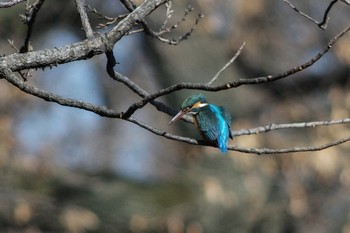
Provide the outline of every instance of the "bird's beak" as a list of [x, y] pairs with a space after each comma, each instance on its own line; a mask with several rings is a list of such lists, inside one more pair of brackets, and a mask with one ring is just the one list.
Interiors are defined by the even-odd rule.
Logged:
[[183, 111], [179, 111], [171, 120], [168, 124], [170, 125], [172, 123], [179, 119], [187, 113], [188, 112]]

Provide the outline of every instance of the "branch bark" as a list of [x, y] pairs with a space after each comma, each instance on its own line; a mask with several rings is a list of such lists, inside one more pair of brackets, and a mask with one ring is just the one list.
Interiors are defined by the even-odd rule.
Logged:
[[321, 51], [308, 61], [298, 66], [279, 74], [265, 76], [249, 79], [241, 79], [237, 81], [227, 82], [229, 83], [214, 86], [203, 83], [179, 83], [171, 86], [167, 88], [161, 90], [156, 93], [147, 96], [140, 101], [133, 104], [127, 109], [123, 115], [123, 118], [127, 118], [131, 116], [134, 112], [143, 107], [149, 102], [155, 99], [168, 94], [181, 90], [185, 89], [202, 90], [207, 91], [214, 92], [236, 88], [242, 85], [253, 85], [276, 81], [280, 79], [285, 78], [291, 76], [296, 73], [300, 72], [310, 67], [326, 54], [333, 45], [343, 36], [350, 31], [350, 26], [346, 28], [333, 38], [330, 41]]
[[[83, 109], [97, 114], [106, 117], [123, 119], [139, 126], [155, 134], [169, 139], [196, 145], [215, 146], [203, 141], [171, 134], [157, 129], [149, 125], [132, 117], [136, 110], [143, 108], [146, 104], [150, 103], [160, 111], [173, 116], [176, 112], [174, 109], [155, 99], [173, 92], [185, 89], [191, 89], [215, 92], [238, 87], [242, 85], [253, 85], [276, 81], [280, 79], [289, 77], [308, 68], [324, 56], [338, 40], [350, 31], [350, 25], [329, 41], [329, 43], [317, 54], [306, 62], [298, 66], [281, 73], [248, 79], [242, 79], [229, 82], [224, 84], [213, 86], [210, 84], [216, 80], [218, 75], [230, 65], [239, 54], [243, 47], [243, 45], [231, 60], [214, 76], [209, 83], [179, 83], [163, 89], [155, 93], [151, 94], [138, 85], [127, 77], [113, 70], [113, 68], [116, 63], [112, 50], [115, 43], [120, 40], [123, 36], [127, 35], [134, 26], [141, 23], [146, 33], [149, 29], [143, 18], [168, 0], [145, 0], [139, 7], [133, 6], [127, 8], [132, 12], [126, 16], [114, 27], [107, 33], [95, 37], [85, 10], [84, 0], [75, 0], [77, 7], [87, 39], [83, 41], [57, 48], [28, 52], [28, 45], [32, 27], [29, 27], [26, 39], [27, 49], [21, 51], [25, 53], [18, 53], [0, 57], [0, 76], [19, 89], [24, 92], [50, 102], [54, 102], [66, 106]], [[106, 52], [107, 60], [107, 73], [112, 79], [121, 83], [143, 99], [129, 106], [125, 112], [118, 112], [112, 109], [73, 99], [67, 98], [33, 87], [19, 79], [14, 72], [26, 69], [41, 68], [90, 58]], [[303, 128], [339, 124], [345, 124], [350, 123], [350, 118], [338, 120], [322, 121], [283, 124], [272, 124], [251, 129], [242, 129], [232, 133], [236, 136], [264, 133], [274, 130], [297, 128]], [[311, 147], [298, 147], [278, 149], [264, 148], [248, 148], [232, 145], [228, 147], [231, 150], [247, 153], [256, 154], [274, 154], [322, 150], [326, 148], [344, 143], [350, 140], [350, 137], [345, 137], [325, 144]], [[33, 25], [35, 16], [45, 0], [36, 0], [38, 6], [33, 14]], [[22, 2], [18, 0], [6, 3], [0, 3], [0, 8], [16, 4]], [[333, 5], [337, 1], [333, 1], [326, 10], [325, 17]], [[168, 30], [164, 28], [164, 33]]]
[[11, 1], [5, 2], [1, 2], [0, 4], [0, 8], [8, 8], [20, 3], [26, 1], [24, 0], [13, 0]]
[[34, 68], [43, 68], [54, 65], [67, 63], [79, 60], [84, 60], [103, 53], [112, 49], [115, 43], [121, 39], [127, 32], [141, 20], [162, 4], [166, 2], [166, 0], [145, 0], [142, 4], [122, 20], [110, 31], [103, 35], [101, 35], [95, 38], [87, 39], [83, 41], [58, 48], [54, 48], [30, 52], [22, 54], [17, 53], [2, 57], [0, 57], [0, 69], [10, 69], [13, 71], [17, 71]]

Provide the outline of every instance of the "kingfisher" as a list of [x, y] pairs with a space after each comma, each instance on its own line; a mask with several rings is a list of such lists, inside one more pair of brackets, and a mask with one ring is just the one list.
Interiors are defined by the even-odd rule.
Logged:
[[183, 103], [179, 112], [173, 117], [169, 123], [170, 124], [174, 122], [179, 119], [185, 115], [192, 115], [194, 120], [195, 125], [204, 140], [213, 143], [217, 145], [221, 152], [226, 153], [227, 151], [227, 142], [229, 138], [234, 139], [231, 130], [231, 116], [229, 112], [223, 107], [208, 103], [207, 99], [202, 93], [192, 95], [186, 99]]

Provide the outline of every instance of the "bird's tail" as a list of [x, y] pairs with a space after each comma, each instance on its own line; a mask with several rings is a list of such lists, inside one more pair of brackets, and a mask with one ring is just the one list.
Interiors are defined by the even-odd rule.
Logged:
[[226, 153], [227, 152], [227, 148], [226, 141], [218, 141], [218, 146], [222, 153]]

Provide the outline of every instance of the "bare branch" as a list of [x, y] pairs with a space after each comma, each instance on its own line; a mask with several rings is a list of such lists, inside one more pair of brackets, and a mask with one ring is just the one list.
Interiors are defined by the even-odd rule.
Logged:
[[249, 79], [241, 79], [237, 81], [232, 81], [222, 85], [212, 86], [207, 84], [199, 83], [179, 83], [169, 87], [161, 90], [156, 93], [149, 95], [140, 101], [135, 103], [128, 108], [123, 115], [124, 118], [129, 118], [136, 110], [141, 108], [147, 104], [150, 101], [160, 97], [161, 96], [180, 90], [185, 89], [191, 89], [208, 91], [215, 92], [229, 89], [238, 87], [242, 85], [253, 85], [271, 82], [284, 78], [288, 77], [294, 74], [302, 71], [313, 65], [316, 62], [325, 54], [326, 54], [333, 45], [343, 36], [350, 30], [350, 25], [340, 33], [333, 38], [329, 42], [322, 51], [305, 63], [279, 74], [265, 76]]
[[95, 27], [98, 29], [104, 28], [108, 26], [116, 23], [127, 16], [129, 14], [123, 14], [119, 15], [116, 17], [109, 17], [104, 15], [100, 13], [94, 8], [93, 8], [89, 5], [87, 5], [88, 10], [96, 15], [101, 19], [103, 19], [107, 21], [106, 23], [101, 23], [97, 26]]
[[[122, 119], [122, 114], [115, 111], [104, 106], [99, 106], [86, 102], [62, 97], [49, 92], [47, 92], [31, 86], [21, 81], [8, 69], [0, 69], [0, 75], [23, 92], [36, 96], [50, 102], [55, 102], [61, 105], [71, 107], [78, 108], [93, 112], [101, 116], [113, 118], [118, 118]], [[323, 145], [312, 147], [297, 147], [280, 149], [260, 148], [262, 149], [240, 147], [232, 145], [228, 147], [228, 149], [244, 153], [257, 154], [261, 155], [264, 154], [277, 154], [297, 152], [316, 151], [321, 150], [344, 143], [350, 140], [350, 137], [346, 137]], [[342, 120], [338, 120], [319, 122], [312, 122], [289, 124], [282, 124], [280, 125], [274, 124], [267, 126], [254, 129], [243, 129], [234, 134], [235, 136], [244, 135], [261, 132], [265, 132], [277, 129], [288, 128], [293, 128], [312, 127], [324, 125], [338, 124], [345, 123], [349, 123], [350, 119], [344, 119]], [[198, 145], [215, 146], [215, 145], [203, 141], [171, 134], [164, 131], [158, 130], [144, 123], [133, 118], [129, 118], [124, 120], [126, 120], [135, 124], [157, 135], [170, 139], [194, 145]], [[153, 103], [157, 103], [155, 100]]]
[[230, 61], [221, 68], [216, 74], [207, 84], [207, 85], [211, 85], [219, 76], [229, 65], [231, 65], [240, 54], [245, 45], [245, 42], [243, 42], [243, 43], [236, 53], [235, 54], [230, 60]]
[[[110, 73], [108, 73], [112, 79], [121, 83], [122, 83], [135, 93], [141, 97], [143, 98], [149, 95], [149, 93], [147, 92], [131, 80], [127, 77], [119, 73], [114, 71], [114, 75], [110, 75]], [[177, 111], [176, 109], [171, 108], [162, 102], [161, 102], [157, 100], [153, 100], [149, 102], [157, 109], [157, 110], [165, 113], [171, 115], [175, 115]]]
[[165, 17], [166, 16], [164, 21], [161, 27], [160, 26], [160, 31], [165, 30], [166, 30], [167, 24], [168, 24], [168, 20], [172, 17], [173, 10], [172, 9], [172, 1], [168, 1], [168, 3], [167, 1], [165, 5], [166, 7], [166, 13]]
[[31, 86], [17, 78], [15, 74], [12, 73], [10, 69], [4, 68], [6, 69], [0, 69], [0, 76], [6, 79], [10, 83], [22, 91], [26, 93], [37, 97], [49, 102], [54, 102], [64, 106], [78, 108], [93, 112], [99, 115], [106, 117], [116, 118], [120, 118], [121, 114], [115, 111], [104, 106], [99, 106], [86, 102], [73, 99], [67, 98], [62, 97], [53, 93], [44, 91], [35, 87]]
[[[332, 141], [332, 142], [321, 145], [309, 147], [296, 147], [279, 149], [263, 148], [250, 148], [239, 146], [232, 145], [228, 146], [228, 149], [231, 150], [244, 153], [261, 155], [280, 154], [303, 152], [318, 151], [342, 144], [346, 142], [350, 141], [350, 137], [345, 137], [338, 140]], [[215, 145], [208, 143], [204, 141], [176, 135], [168, 133], [164, 131], [161, 131], [150, 126], [140, 121], [133, 118], [128, 118], [126, 120], [135, 124], [143, 128], [156, 135], [164, 137], [168, 139], [177, 141], [182, 142], [193, 145], [203, 145], [207, 146], [216, 147]]]
[[13, 48], [18, 54], [19, 52], [19, 50], [14, 43], [14, 41], [9, 39], [8, 40], [9, 45], [10, 43], [11, 48]]
[[8, 68], [14, 71], [33, 68], [42, 68], [54, 65], [61, 64], [84, 59], [87, 59], [105, 52], [112, 49], [115, 43], [123, 37], [139, 20], [147, 15], [157, 8], [157, 7], [166, 2], [166, 0], [157, 0], [151, 1], [147, 0], [121, 21], [107, 33], [99, 36], [76, 43], [57, 48], [42, 50], [20, 54], [13, 54], [6, 56], [0, 58], [0, 69]]
[[93, 31], [90, 24], [89, 19], [86, 12], [85, 7], [85, 0], [75, 0], [75, 3], [80, 16], [83, 28], [86, 34], [87, 39], [88, 38], [90, 38], [94, 37]]
[[[23, 71], [18, 71], [18, 72], [24, 81], [27, 81], [28, 79], [32, 74], [32, 69], [28, 69], [26, 73], [21, 72]], [[18, 48], [15, 45], [13, 40], [8, 39], [8, 41], [11, 47], [18, 53], [20, 52]]]
[[37, 15], [39, 11], [45, 0], [38, 0], [32, 5], [27, 6], [25, 13], [24, 22], [28, 27], [27, 34], [25, 38], [24, 44], [21, 48], [20, 51], [21, 53], [25, 53], [31, 50], [30, 42], [30, 38], [32, 34], [34, 23]]
[[349, 141], [350, 141], [350, 137], [345, 137], [338, 140], [332, 141], [332, 142], [316, 146], [308, 147], [296, 147], [280, 149], [260, 148], [261, 149], [253, 148], [247, 148], [239, 146], [228, 146], [228, 149], [231, 150], [238, 151], [243, 153], [247, 153], [261, 155], [279, 154], [307, 152], [319, 151], [335, 146], [345, 143]]
[[13, 0], [11, 1], [5, 2], [1, 2], [0, 4], [0, 8], [8, 8], [20, 3], [26, 0]]
[[280, 124], [272, 124], [255, 128], [249, 129], [242, 129], [238, 131], [232, 131], [232, 134], [235, 136], [249, 135], [263, 133], [269, 132], [275, 130], [288, 129], [303, 128], [307, 128], [311, 127], [311, 128], [319, 126], [324, 126], [340, 124], [346, 124], [350, 123], [350, 118], [344, 118], [346, 119], [334, 120], [323, 121], [305, 122], [298, 123]]
[[[130, 32], [130, 34], [142, 31], [151, 36], [155, 38], [161, 42], [166, 43], [170, 45], [177, 45], [183, 41], [184, 40], [188, 39], [190, 35], [194, 32], [199, 21], [203, 16], [202, 14], [199, 14], [195, 21], [194, 25], [193, 26], [187, 33], [182, 36], [181, 36], [176, 39], [168, 39], [161, 36], [165, 33], [169, 32], [178, 27], [181, 22], [185, 21], [186, 18], [189, 13], [189, 12], [193, 11], [193, 7], [189, 6], [188, 7], [185, 11], [184, 16], [175, 24], [173, 26], [167, 27], [166, 26], [168, 20], [171, 16], [172, 11], [170, 10], [171, 6], [171, 5], [168, 1], [166, 8], [167, 6], [166, 18], [159, 32], [155, 32], [150, 28], [145, 20], [141, 20], [140, 22], [143, 28], [143, 30], [137, 30]], [[121, 0], [126, 9], [130, 11], [131, 12], [134, 8], [135, 10], [136, 5], [131, 2], [133, 1], [127, 0]]]
[[[328, 15], [330, 11], [333, 6], [338, 0], [334, 0], [331, 2], [330, 3], [324, 13], [322, 21], [318, 21], [314, 19], [308, 15], [304, 13], [298, 9], [291, 3], [287, 0], [282, 0], [285, 2], [294, 10], [301, 15], [319, 26], [320, 28], [324, 30], [327, 26], [329, 18]], [[349, 4], [349, 3], [343, 0], [342, 0], [344, 3]]]
[[[88, 39], [84, 41], [59, 48], [30, 52], [30, 39], [35, 18], [45, 0], [37, 0], [34, 4], [26, 8], [25, 21], [28, 25], [26, 40], [20, 51], [23, 54], [14, 54], [0, 58], [0, 76], [19, 89], [24, 92], [50, 102], [54, 102], [66, 106], [83, 109], [105, 117], [123, 119], [139, 126], [155, 134], [166, 138], [195, 145], [216, 146], [210, 143], [203, 141], [171, 134], [157, 129], [131, 117], [135, 111], [150, 103], [159, 110], [170, 115], [174, 115], [176, 111], [165, 104], [155, 99], [182, 89], [193, 89], [209, 91], [219, 91], [234, 88], [243, 85], [250, 85], [270, 82], [285, 78], [308, 68], [316, 62], [344, 35], [350, 30], [350, 26], [330, 40], [326, 47], [307, 62], [282, 73], [249, 79], [242, 79], [215, 86], [211, 84], [218, 79], [219, 75], [231, 65], [241, 52], [245, 44], [244, 42], [233, 57], [217, 73], [208, 83], [180, 83], [161, 90], [151, 95], [130, 79], [114, 71], [114, 67], [117, 63], [112, 50], [115, 43], [125, 35], [135, 32], [130, 30], [140, 22], [144, 32], [163, 42], [175, 45], [188, 38], [195, 29], [202, 15], [199, 15], [192, 29], [179, 39], [170, 40], [162, 37], [162, 35], [178, 27], [193, 9], [190, 5], [185, 11], [184, 17], [177, 23], [167, 28], [168, 20], [172, 15], [171, 3], [166, 4], [166, 18], [158, 33], [152, 30], [143, 18], [167, 0], [145, 0], [138, 8], [130, 0], [121, 0], [131, 13], [115, 20], [114, 23], [121, 19], [115, 27], [104, 35], [95, 37], [85, 10], [84, 0], [75, 0], [76, 5], [79, 12], [84, 30]], [[84, 59], [88, 59], [95, 55], [106, 53], [107, 60], [106, 71], [113, 80], [120, 82], [142, 98], [142, 100], [133, 104], [124, 112], [118, 112], [112, 109], [73, 99], [63, 97], [32, 86], [20, 80], [13, 72], [25, 69], [49, 66]], [[269, 132], [274, 130], [311, 127], [350, 123], [350, 118], [338, 120], [320, 121], [285, 124], [272, 124], [251, 129], [243, 129], [233, 132], [234, 136], [248, 135]], [[325, 144], [311, 147], [297, 147], [277, 149], [265, 148], [249, 148], [233, 145], [229, 146], [230, 150], [254, 154], [274, 154], [322, 150], [349, 141], [350, 137], [345, 137]], [[329, 11], [337, 1], [332, 1], [325, 12], [323, 20], [319, 26], [326, 28]], [[347, 4], [349, 0], [340, 0]], [[15, 4], [21, 1], [11, 1]], [[11, 40], [10, 45], [14, 46]], [[287, 0], [283, 0], [291, 5]]]

